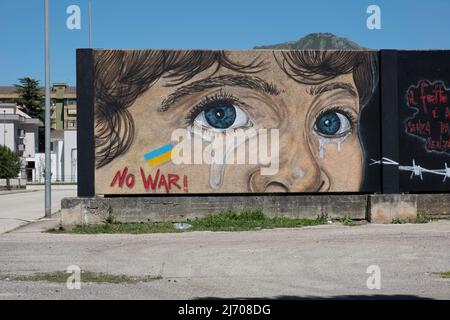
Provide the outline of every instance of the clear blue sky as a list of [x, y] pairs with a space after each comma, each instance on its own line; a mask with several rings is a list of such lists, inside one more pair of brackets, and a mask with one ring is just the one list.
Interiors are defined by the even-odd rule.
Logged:
[[[411, 0], [307, 0], [260, 0], [256, 1], [242, 0], [93, 0], [94, 48], [160, 48], [247, 49], [256, 45], [271, 44], [298, 39], [311, 32], [330, 32], [350, 39], [365, 47], [374, 48], [425, 49], [450, 49], [450, 0], [415, 1]], [[44, 81], [43, 29], [43, 0], [0, 0], [0, 85], [12, 85], [20, 77], [29, 76]], [[51, 81], [75, 84], [75, 48], [88, 47], [87, 0], [50, 0], [51, 12], [51, 48], [52, 64]], [[82, 29], [69, 31], [66, 27], [66, 8], [72, 4], [80, 5], [82, 12]], [[380, 6], [382, 15], [382, 30], [368, 30], [366, 26], [366, 9], [371, 3]]]

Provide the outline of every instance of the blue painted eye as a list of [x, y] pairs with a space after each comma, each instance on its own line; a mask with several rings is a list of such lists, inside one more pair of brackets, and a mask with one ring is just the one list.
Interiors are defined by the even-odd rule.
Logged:
[[249, 125], [249, 119], [245, 112], [240, 108], [232, 103], [227, 101], [216, 101], [203, 109], [203, 111], [198, 114], [194, 120], [194, 123], [203, 128], [208, 129], [224, 130], [231, 129], [246, 127]]
[[209, 107], [205, 111], [205, 118], [208, 124], [212, 127], [218, 129], [227, 129], [231, 127], [234, 123], [236, 119], [236, 109], [233, 105], [226, 103], [221, 102]]
[[315, 128], [318, 134], [325, 136], [335, 136], [344, 134], [348, 132], [351, 128], [351, 122], [347, 116], [340, 112], [336, 111], [328, 111], [321, 114], [316, 121]]
[[341, 126], [340, 120], [336, 112], [330, 112], [328, 113], [323, 114], [317, 119], [316, 126], [317, 130], [321, 133], [325, 135], [332, 135], [336, 134], [339, 130]]

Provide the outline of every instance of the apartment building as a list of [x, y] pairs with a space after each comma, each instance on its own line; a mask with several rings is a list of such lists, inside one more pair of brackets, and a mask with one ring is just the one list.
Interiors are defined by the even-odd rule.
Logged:
[[8, 104], [0, 103], [0, 143], [18, 154], [21, 160], [21, 168], [20, 178], [29, 180], [29, 181], [34, 179], [32, 168], [35, 168], [35, 157], [38, 152], [38, 128], [43, 126], [43, 123], [38, 119], [34, 119], [20, 110], [15, 104]]
[[66, 84], [58, 83], [57, 84], [53, 84], [51, 98], [52, 107], [51, 114], [51, 125], [53, 130], [76, 130], [77, 115], [76, 92], [76, 87], [68, 87]]
[[[53, 182], [77, 182], [77, 138], [76, 140], [77, 119], [76, 88], [68, 86], [62, 83], [56, 83], [52, 85], [51, 98], [51, 151], [52, 167], [51, 169]], [[21, 178], [26, 179], [30, 182], [40, 183], [44, 183], [45, 155], [42, 145], [39, 151], [39, 132], [38, 128], [45, 125], [37, 119], [32, 119], [18, 108], [14, 102], [18, 97], [15, 86], [4, 87], [0, 87], [0, 104], [5, 106], [6, 121], [8, 121], [9, 114], [15, 114], [22, 117], [26, 123], [34, 123], [33, 130], [34, 134], [33, 139], [36, 148], [32, 152], [28, 152], [31, 147], [31, 143], [23, 144], [19, 138], [23, 134], [31, 141], [31, 135], [25, 131], [17, 135], [13, 140], [8, 133], [15, 132], [16, 127], [13, 128], [13, 123], [7, 122], [5, 127], [7, 132], [6, 138], [8, 147], [19, 154], [22, 158], [21, 151], [23, 148], [23, 168], [21, 174]], [[1, 133], [2, 127], [0, 124], [0, 144], [3, 140]], [[1, 120], [3, 107], [0, 111], [0, 122]]]
[[[52, 85], [51, 98], [51, 128], [54, 130], [76, 130], [77, 116], [76, 87], [72, 87], [62, 83], [56, 83]], [[0, 103], [14, 103], [18, 96], [15, 86], [0, 86]]]

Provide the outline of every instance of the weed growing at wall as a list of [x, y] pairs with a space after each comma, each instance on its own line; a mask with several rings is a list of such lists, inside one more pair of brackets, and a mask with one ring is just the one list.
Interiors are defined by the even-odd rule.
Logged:
[[187, 230], [180, 230], [175, 228], [173, 223], [169, 222], [141, 223], [119, 223], [113, 219], [107, 219], [105, 224], [99, 225], [76, 226], [72, 231], [63, 231], [55, 229], [48, 230], [52, 233], [98, 234], [134, 234], [157, 233], [176, 233], [198, 231], [247, 231], [280, 228], [295, 228], [326, 224], [328, 220], [326, 216], [320, 216], [315, 219], [300, 219], [277, 216], [278, 217], [267, 217], [260, 209], [254, 210], [244, 210], [240, 212], [228, 211], [218, 214], [212, 214], [205, 217], [186, 221], [193, 227]]

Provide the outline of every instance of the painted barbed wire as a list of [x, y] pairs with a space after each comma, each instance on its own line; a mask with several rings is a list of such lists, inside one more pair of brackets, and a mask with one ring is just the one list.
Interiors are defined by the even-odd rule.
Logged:
[[400, 165], [399, 163], [395, 161], [385, 157], [380, 160], [371, 159], [370, 166], [377, 165], [387, 165], [398, 166], [399, 171], [412, 172], [410, 177], [411, 181], [414, 177], [419, 177], [423, 182], [423, 174], [426, 173], [436, 175], [444, 176], [443, 183], [445, 183], [450, 176], [450, 169], [446, 162], [443, 169], [428, 169], [417, 164], [416, 163], [414, 158], [411, 166]]

